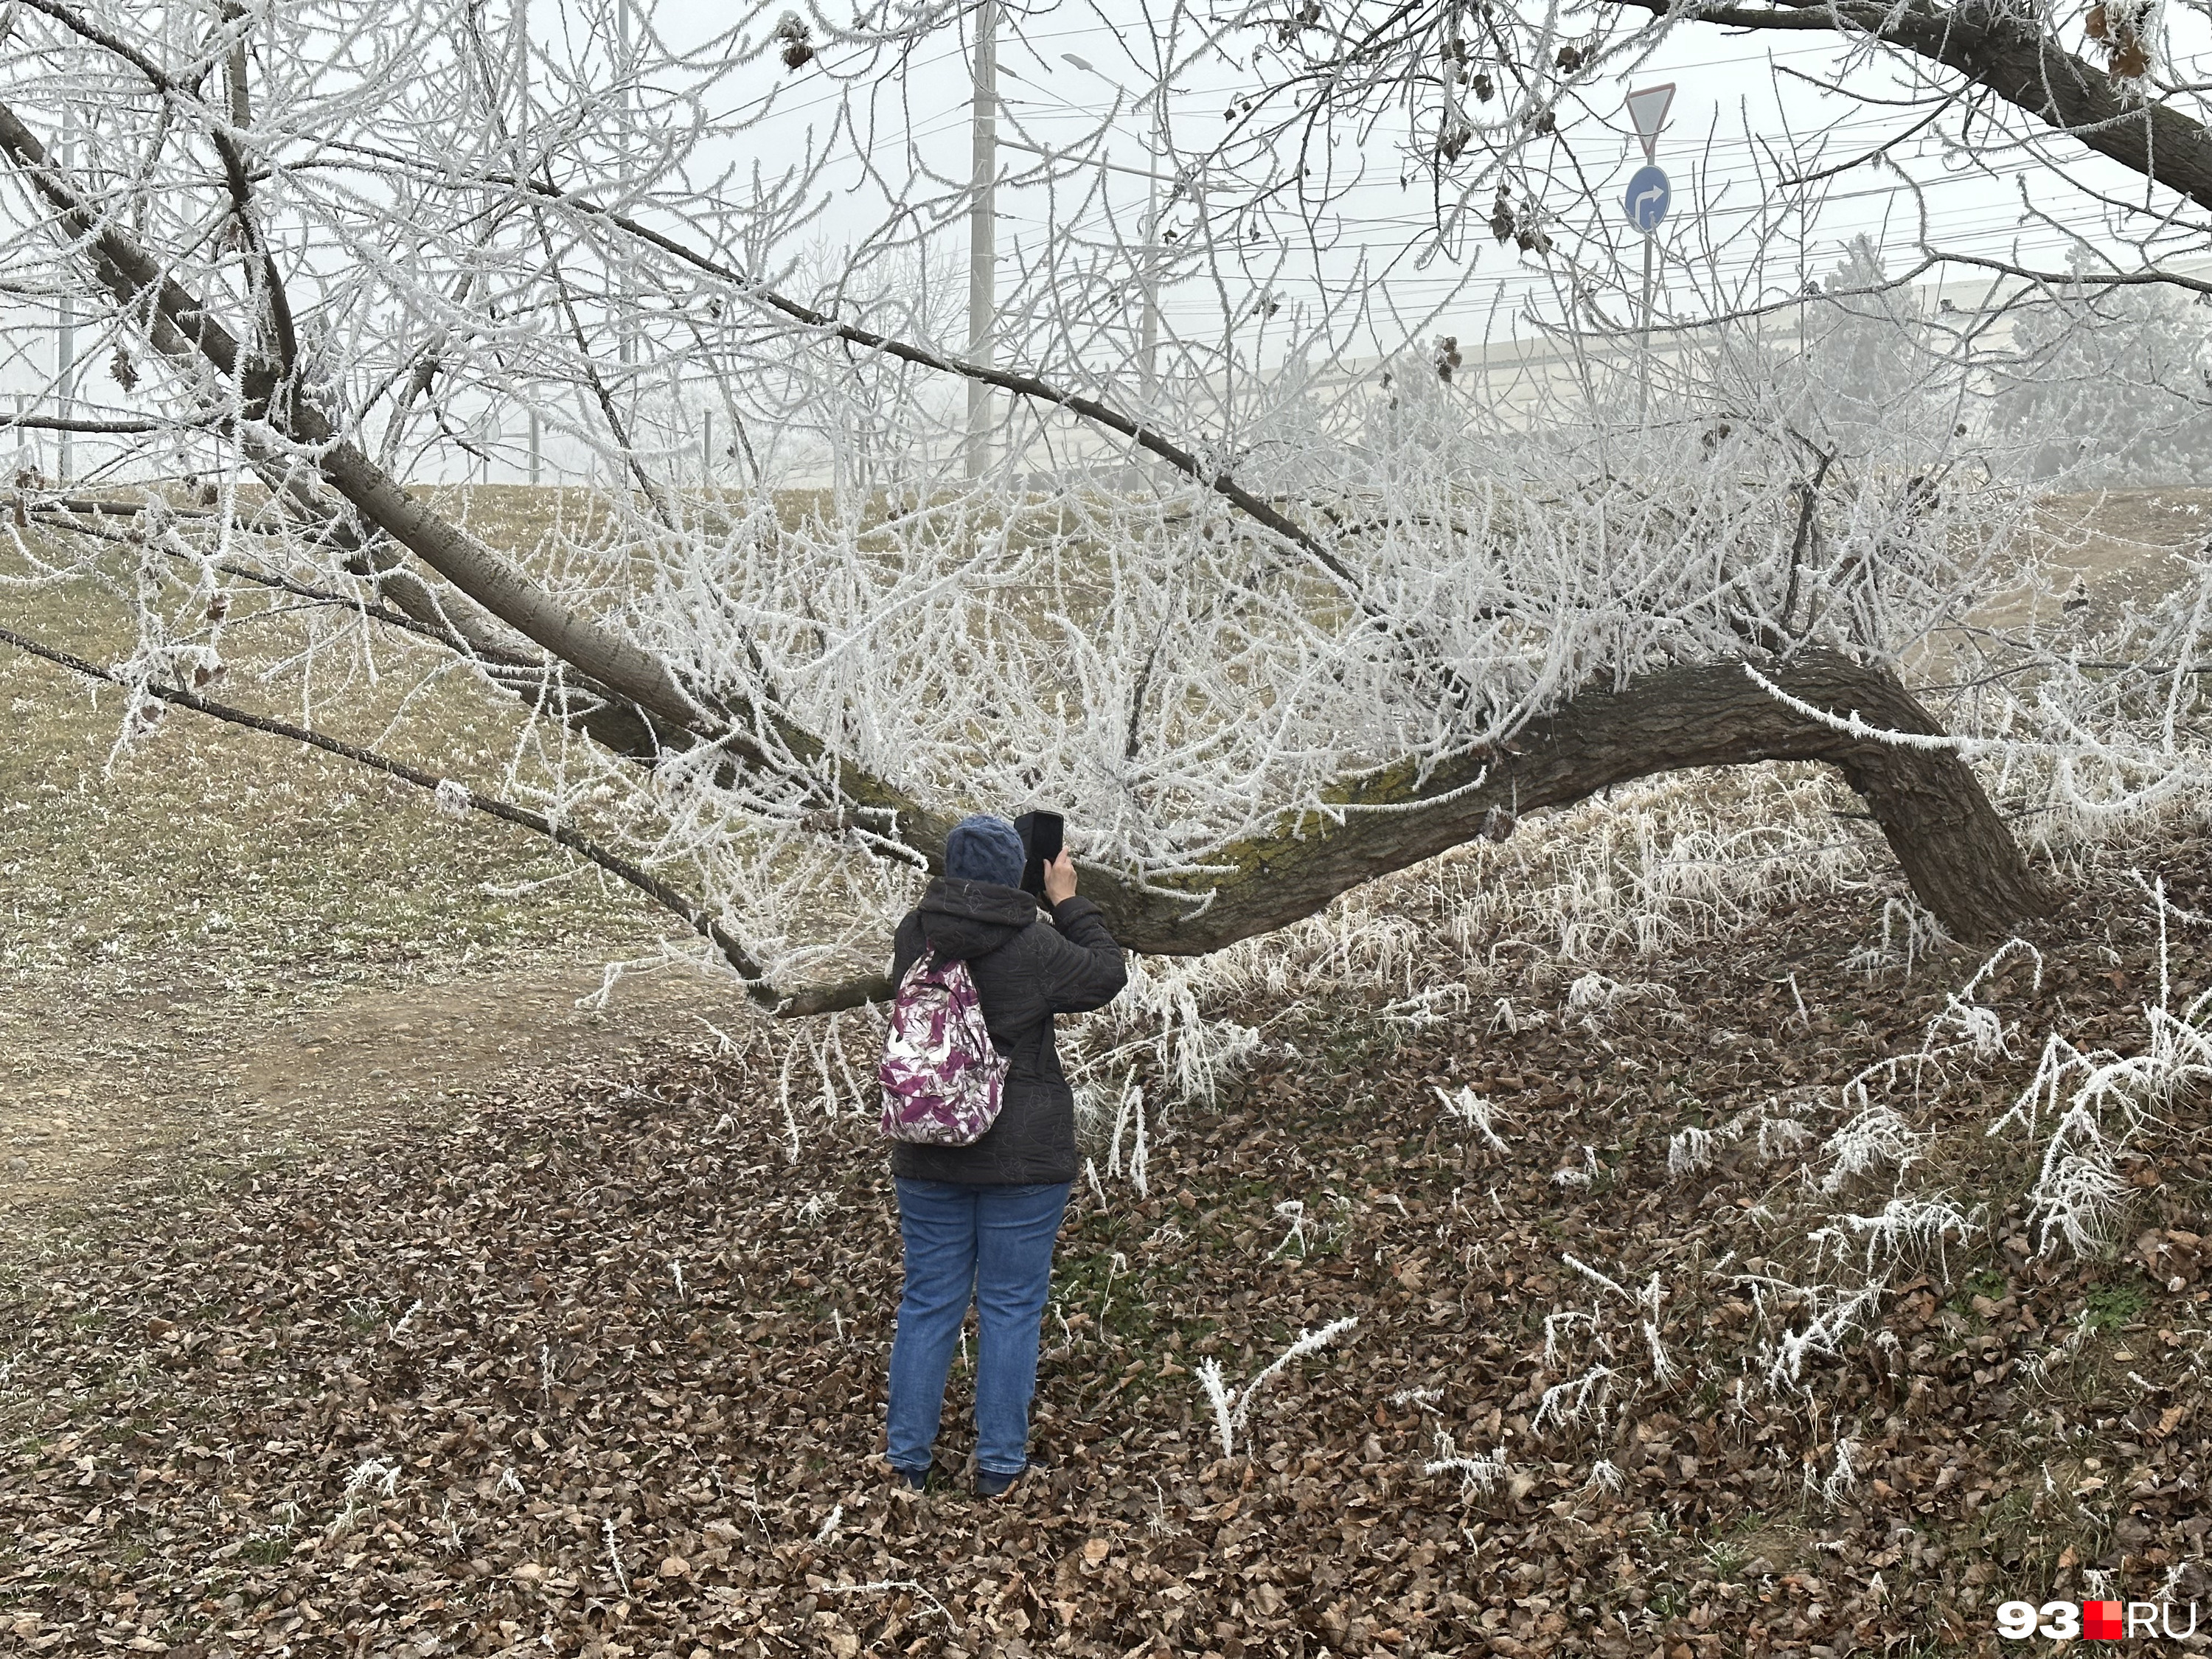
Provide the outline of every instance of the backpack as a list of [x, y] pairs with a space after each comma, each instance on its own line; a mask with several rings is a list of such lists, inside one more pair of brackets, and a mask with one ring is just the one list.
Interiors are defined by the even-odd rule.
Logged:
[[896, 992], [878, 1077], [884, 1092], [879, 1131], [886, 1139], [927, 1145], [967, 1146], [981, 1138], [1000, 1115], [1009, 1062], [998, 1052], [985, 1025], [977, 988], [965, 960], [939, 960], [933, 950], [926, 950], [904, 976]]

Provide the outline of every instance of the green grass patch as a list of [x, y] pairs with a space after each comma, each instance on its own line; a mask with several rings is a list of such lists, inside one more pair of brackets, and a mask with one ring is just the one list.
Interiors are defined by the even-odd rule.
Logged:
[[2084, 1322], [2092, 1334], [2114, 1335], [2140, 1319], [2149, 1304], [2148, 1294], [2139, 1283], [2125, 1282], [2093, 1286], [2085, 1297]]

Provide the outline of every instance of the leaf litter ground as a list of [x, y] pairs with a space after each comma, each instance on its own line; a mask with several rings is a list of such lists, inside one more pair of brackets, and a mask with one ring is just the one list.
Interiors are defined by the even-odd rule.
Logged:
[[[1139, 1193], [1124, 1171], [1079, 1184], [1061, 1244], [1036, 1406], [1040, 1471], [996, 1504], [964, 1495], [963, 1356], [935, 1491], [896, 1490], [876, 1456], [898, 1276], [890, 1187], [864, 1116], [787, 1118], [777, 1088], [805, 1039], [755, 1027], [735, 1053], [662, 1042], [619, 1070], [562, 1079], [381, 1151], [256, 1171], [197, 1209], [149, 1209], [107, 1237], [58, 1242], [0, 1290], [0, 1651], [712, 1654], [1733, 1654], [1993, 1650], [1996, 1602], [2077, 1594], [2203, 1595], [2208, 1167], [2201, 1094], [2124, 1158], [2125, 1223], [2103, 1250], [2042, 1255], [2027, 1205], [2040, 1144], [1985, 1132], [2029, 1083], [2045, 1031], [2131, 1053], [2160, 971], [2136, 889], [2103, 881], [2052, 930], [2039, 972], [2016, 953], [1973, 994], [1998, 1017], [1998, 1042], [1917, 1065], [1887, 1100], [1913, 1139], [1838, 1176], [1834, 1138], [1863, 1106], [1843, 1085], [1883, 1057], [1923, 1053], [1974, 957], [1864, 967], [1867, 899], [1845, 896], [1620, 985], [1536, 969], [1498, 1012], [1411, 1027], [1362, 1005], [1231, 1010], [1270, 1035], [1217, 1101], [1153, 1126]], [[1844, 1217], [1900, 1188], [1899, 1162], [1969, 1218], [1874, 1271], [1843, 1272]], [[2169, 967], [2177, 1005], [2208, 984], [2205, 929], [2175, 921]], [[2183, 910], [2209, 909], [2203, 842], [2162, 848]], [[1301, 1332], [1358, 1325], [1240, 1396]], [[1202, 1373], [1212, 1364], [1242, 1415], [1227, 1454]]]

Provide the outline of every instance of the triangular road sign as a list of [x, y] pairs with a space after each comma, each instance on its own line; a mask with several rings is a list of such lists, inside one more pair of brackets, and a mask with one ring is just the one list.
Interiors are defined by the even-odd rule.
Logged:
[[1631, 91], [1625, 99], [1627, 112], [1642, 144], [1648, 161], [1654, 160], [1656, 142], [1676, 89], [1674, 82]]

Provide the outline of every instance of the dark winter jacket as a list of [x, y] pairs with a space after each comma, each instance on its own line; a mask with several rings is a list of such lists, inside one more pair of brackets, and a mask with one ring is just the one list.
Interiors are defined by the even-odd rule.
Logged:
[[1126, 962], [1092, 902], [1076, 896], [1061, 902], [1053, 912], [1056, 927], [1043, 921], [1035, 900], [1022, 890], [988, 882], [938, 878], [896, 931], [892, 975], [899, 982], [926, 948], [969, 963], [988, 1029], [1009, 1066], [1000, 1115], [981, 1139], [964, 1147], [895, 1143], [891, 1167], [899, 1177], [977, 1184], [1027, 1185], [1073, 1181], [1079, 1170], [1072, 1094], [1056, 1054], [1053, 1016], [1095, 1010], [1110, 1001], [1127, 983]]

